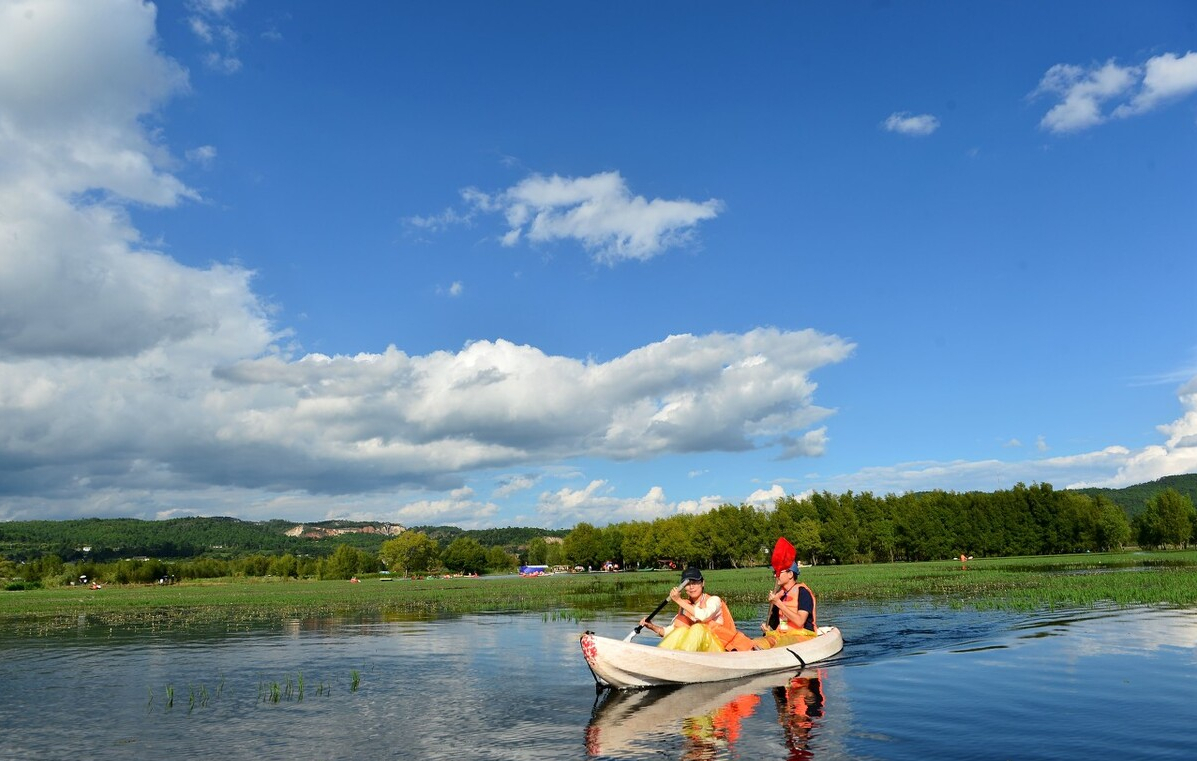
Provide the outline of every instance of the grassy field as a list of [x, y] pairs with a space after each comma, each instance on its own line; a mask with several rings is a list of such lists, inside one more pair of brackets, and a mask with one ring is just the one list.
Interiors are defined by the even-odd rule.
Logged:
[[[161, 586], [107, 586], [97, 591], [80, 587], [0, 592], [0, 628], [16, 634], [34, 634], [78, 628], [126, 626], [176, 631], [199, 625], [236, 629], [280, 624], [290, 619], [366, 615], [401, 618], [428, 618], [482, 611], [527, 611], [584, 620], [603, 610], [649, 611], [665, 596], [680, 574], [661, 572], [562, 575], [536, 578], [431, 579], [421, 580], [363, 578], [361, 583], [338, 581], [232, 579]], [[801, 579], [816, 591], [822, 611], [842, 600], [996, 609], [1074, 608], [1110, 604], [1126, 606], [1140, 604], [1197, 605], [1197, 550], [1073, 555], [873, 565], [826, 566], [804, 569]], [[759, 617], [773, 578], [768, 568], [706, 571], [707, 590], [725, 598], [737, 618]]]

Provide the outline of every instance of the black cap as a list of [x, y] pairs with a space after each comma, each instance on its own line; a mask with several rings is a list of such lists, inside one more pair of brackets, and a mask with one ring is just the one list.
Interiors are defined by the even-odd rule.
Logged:
[[682, 584], [692, 581], [703, 581], [703, 577], [699, 568], [694, 566], [690, 566], [684, 570], [681, 578]]

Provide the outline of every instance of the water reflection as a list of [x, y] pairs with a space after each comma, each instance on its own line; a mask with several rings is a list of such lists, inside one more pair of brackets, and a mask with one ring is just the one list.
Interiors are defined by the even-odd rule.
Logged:
[[740, 757], [736, 750], [746, 720], [769, 709], [774, 711], [782, 730], [788, 761], [806, 761], [815, 757], [810, 744], [825, 713], [825, 698], [821, 670], [812, 669], [797, 673], [770, 674], [747, 680], [644, 690], [606, 690], [598, 696], [585, 732], [586, 749], [590, 756], [638, 758], [673, 738], [681, 744], [680, 758], [686, 761], [706, 761]]

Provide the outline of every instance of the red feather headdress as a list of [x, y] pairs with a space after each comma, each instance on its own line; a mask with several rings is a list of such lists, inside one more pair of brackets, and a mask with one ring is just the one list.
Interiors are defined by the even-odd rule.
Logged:
[[779, 537], [773, 549], [771, 560], [772, 567], [776, 576], [782, 571], [791, 568], [796, 558], [796, 549], [788, 540], [783, 537]]

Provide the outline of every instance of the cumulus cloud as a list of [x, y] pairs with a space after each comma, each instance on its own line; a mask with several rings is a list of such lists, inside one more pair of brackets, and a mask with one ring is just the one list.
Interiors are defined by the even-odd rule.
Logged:
[[583, 521], [599, 524], [639, 521], [648, 521], [677, 514], [696, 514], [714, 509], [725, 502], [720, 496], [708, 496], [696, 500], [669, 502], [661, 486], [654, 486], [642, 497], [625, 498], [614, 496], [608, 483], [603, 480], [594, 480], [581, 490], [565, 488], [552, 492], [545, 492], [540, 495], [537, 510], [539, 517], [549, 525], [567, 527]]
[[155, 49], [154, 7], [126, 0], [80, 4], [50, 1], [37, 4], [37, 13], [24, 14], [20, 3], [0, 7], [0, 161], [7, 169], [0, 177], [0, 357], [14, 363], [5, 374], [32, 387], [73, 387], [70, 371], [39, 366], [34, 360], [73, 358], [122, 360], [155, 350], [173, 354], [185, 343], [198, 353], [219, 354], [228, 349], [260, 351], [269, 333], [264, 320], [266, 309], [249, 291], [250, 272], [219, 264], [202, 271], [186, 267], [143, 245], [123, 206], [127, 201], [166, 208], [199, 196], [162, 167], [172, 162], [166, 150], [145, 127], [142, 119], [170, 96], [187, 91], [186, 71]]
[[436, 500], [422, 500], [405, 504], [396, 511], [391, 519], [407, 525], [441, 525], [450, 524], [468, 528], [480, 528], [488, 525], [498, 512], [498, 506], [491, 502], [481, 502], [473, 499], [474, 493], [469, 487], [452, 490], [448, 498]]
[[1124, 118], [1148, 112], [1169, 101], [1184, 97], [1197, 90], [1197, 53], [1189, 52], [1182, 56], [1168, 53], [1148, 59], [1143, 65], [1122, 66], [1111, 60], [1103, 64], [1086, 67], [1070, 64], [1056, 64], [1046, 72], [1032, 96], [1049, 96], [1059, 100], [1042, 118], [1040, 127], [1051, 132], [1060, 133], [1074, 132], [1101, 124], [1112, 118]]
[[492, 495], [495, 498], [505, 498], [532, 488], [539, 482], [540, 478], [537, 476], [529, 474], [522, 474], [508, 476], [500, 479]]
[[[169, 172], [174, 160], [147, 123], [165, 100], [188, 91], [186, 70], [156, 49], [155, 8], [135, 0], [106, 0], [80, 4], [48, 0], [26, 15], [19, 3], [0, 6], [0, 223], [0, 514], [2, 518], [41, 512], [151, 515], [199, 509], [221, 513], [222, 498], [248, 505], [241, 513], [286, 505], [314, 510], [312, 495], [331, 495], [340, 512], [378, 508], [377, 495], [412, 489], [432, 493], [460, 488], [473, 470], [541, 465], [572, 457], [643, 459], [670, 453], [779, 447], [830, 413], [813, 403], [812, 371], [850, 356], [852, 343], [812, 331], [753, 330], [744, 334], [674, 335], [605, 362], [560, 356], [501, 340], [473, 342], [459, 351], [410, 356], [393, 347], [376, 354], [289, 357], [277, 345], [287, 335], [270, 324], [270, 308], [252, 293], [252, 273], [232, 265], [189, 268], [144, 244], [125, 210], [130, 202], [167, 208], [200, 197]], [[528, 214], [520, 224], [535, 239], [573, 234], [614, 255], [649, 255], [715, 206], [632, 198], [617, 173], [576, 180], [534, 178], [486, 201], [509, 214]], [[397, 515], [454, 520], [493, 515], [494, 504], [460, 494], [403, 503]], [[207, 2], [194, 7], [215, 25], [236, 4]], [[193, 162], [214, 158], [215, 148], [191, 152]]]
[[784, 488], [779, 484], [774, 484], [768, 489], [759, 489], [754, 491], [744, 500], [746, 504], [765, 509], [771, 509], [775, 504], [777, 500], [787, 496]]
[[576, 240], [599, 262], [610, 264], [625, 260], [648, 260], [672, 247], [683, 245], [691, 240], [695, 226], [700, 222], [717, 216], [723, 209], [722, 202], [714, 198], [701, 203], [687, 200], [648, 199], [633, 195], [619, 172], [607, 172], [586, 177], [532, 176], [501, 192], [488, 194], [472, 188], [462, 192], [475, 211], [503, 214], [509, 228], [501, 240], [509, 247], [524, 239], [539, 243], [566, 240]]
[[911, 136], [928, 136], [937, 130], [940, 124], [938, 118], [929, 114], [923, 114], [915, 115], [908, 112], [894, 112], [883, 123], [883, 127], [888, 131]]
[[1180, 388], [1178, 396], [1184, 411], [1181, 417], [1167, 424], [1157, 426], [1157, 430], [1166, 437], [1164, 444], [1149, 446], [1128, 456], [1112, 478], [1097, 478], [1082, 482], [1078, 485], [1121, 487], [1155, 480], [1168, 475], [1197, 472], [1197, 376]]

